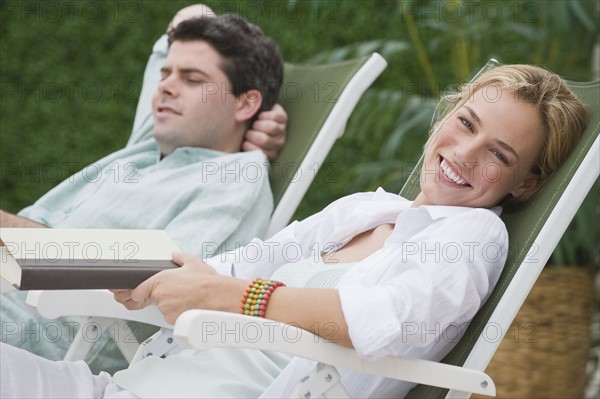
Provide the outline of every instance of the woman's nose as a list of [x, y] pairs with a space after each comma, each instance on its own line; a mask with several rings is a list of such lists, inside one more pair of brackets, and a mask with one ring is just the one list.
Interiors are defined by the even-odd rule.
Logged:
[[480, 151], [479, 144], [475, 141], [472, 140], [468, 142], [463, 142], [458, 144], [455, 150], [456, 161], [462, 166], [469, 168], [477, 167], [478, 163], [478, 155]]

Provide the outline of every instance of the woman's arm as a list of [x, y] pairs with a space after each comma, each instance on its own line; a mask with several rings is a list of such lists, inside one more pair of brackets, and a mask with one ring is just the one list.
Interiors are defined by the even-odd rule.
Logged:
[[265, 314], [266, 318], [294, 325], [309, 331], [330, 341], [348, 347], [353, 347], [348, 331], [348, 327], [344, 318], [339, 295], [336, 289], [282, 287], [275, 290], [270, 300]]
[[[236, 313], [240, 313], [242, 298], [251, 281], [221, 275], [198, 257], [174, 252], [173, 261], [182, 267], [158, 273], [133, 290], [114, 291], [115, 299], [131, 310], [141, 309], [151, 304], [156, 305], [163, 314], [167, 322], [174, 323], [179, 315], [188, 309], [208, 309]], [[265, 318], [291, 324], [310, 331], [327, 339], [345, 346], [352, 347], [348, 332], [348, 328], [344, 320], [337, 290], [330, 289], [297, 288], [281, 287], [274, 291], [268, 302]]]
[[[257, 277], [268, 278], [282, 265], [314, 256], [320, 256], [320, 251], [335, 246], [352, 232], [359, 216], [356, 212], [362, 212], [363, 208], [373, 209], [373, 201], [390, 200], [388, 193], [379, 192], [354, 194], [335, 201], [322, 211], [300, 222], [294, 222], [272, 237], [264, 241], [256, 239], [234, 251], [214, 256], [205, 262], [191, 255], [174, 254], [174, 260], [181, 268], [161, 272], [146, 281], [134, 290], [115, 290], [115, 299], [131, 310], [140, 309], [150, 304], [156, 305], [164, 315], [168, 322], [173, 323], [180, 314], [189, 309], [208, 309], [240, 313], [242, 296], [252, 280]], [[334, 289], [300, 288], [283, 287], [276, 289], [268, 305], [266, 314], [267, 318], [287, 323], [292, 323], [334, 342], [347, 346], [352, 346], [338, 291]]]

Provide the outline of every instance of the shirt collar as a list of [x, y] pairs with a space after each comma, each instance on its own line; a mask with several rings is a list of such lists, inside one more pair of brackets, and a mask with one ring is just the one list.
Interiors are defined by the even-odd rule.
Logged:
[[[425, 209], [429, 214], [431, 216], [432, 220], [436, 220], [442, 218], [451, 216], [466, 212], [474, 208], [469, 207], [451, 206], [443, 206], [437, 205], [435, 206], [421, 206], [421, 208]], [[502, 206], [497, 206], [489, 209], [491, 211], [499, 217], [502, 211]]]
[[[470, 207], [452, 206], [429, 205], [426, 205], [419, 207], [425, 209], [433, 220], [451, 216], [465, 212], [474, 209]], [[379, 187], [376, 191], [374, 196], [374, 200], [387, 201], [391, 199], [397, 201], [395, 205], [395, 210], [403, 210], [411, 207], [414, 201], [408, 200], [398, 195], [386, 192], [383, 188]], [[499, 206], [488, 209], [498, 216], [502, 213], [503, 208]]]

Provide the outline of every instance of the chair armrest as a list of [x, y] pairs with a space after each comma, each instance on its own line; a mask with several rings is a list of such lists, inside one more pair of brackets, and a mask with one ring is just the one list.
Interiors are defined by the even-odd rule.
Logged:
[[307, 331], [294, 326], [266, 319], [231, 313], [202, 310], [191, 310], [183, 313], [176, 321], [174, 335], [178, 343], [183, 347], [203, 350], [215, 347], [226, 347], [249, 348], [280, 352], [313, 360], [334, 366], [406, 381], [466, 392], [495, 396], [495, 386], [490, 377], [480, 371], [425, 360], [390, 356], [374, 360], [359, 357], [355, 350], [337, 345]]
[[165, 321], [159, 310], [154, 306], [149, 306], [143, 309], [132, 311], [128, 310], [122, 305], [114, 300], [113, 294], [107, 290], [50, 290], [48, 291], [29, 291], [26, 302], [37, 310], [39, 314], [46, 318], [53, 319], [64, 316], [88, 316], [130, 320], [154, 325], [167, 328], [173, 328], [173, 326]]

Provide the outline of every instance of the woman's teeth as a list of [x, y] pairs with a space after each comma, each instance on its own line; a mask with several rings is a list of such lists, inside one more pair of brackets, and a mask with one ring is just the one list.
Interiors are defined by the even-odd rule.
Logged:
[[446, 163], [445, 159], [442, 159], [440, 166], [445, 176], [450, 180], [457, 184], [462, 185], [468, 185], [468, 182], [453, 172], [449, 165]]

